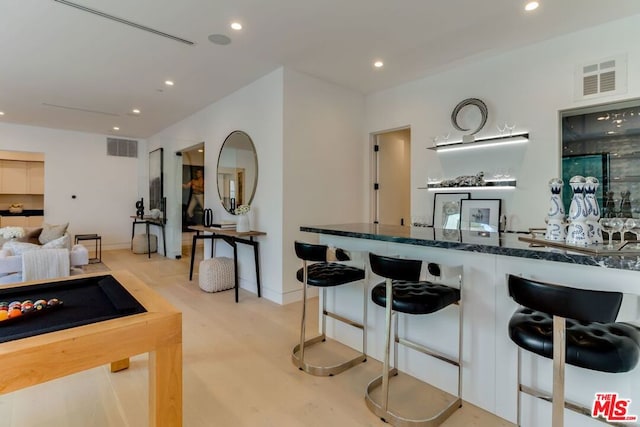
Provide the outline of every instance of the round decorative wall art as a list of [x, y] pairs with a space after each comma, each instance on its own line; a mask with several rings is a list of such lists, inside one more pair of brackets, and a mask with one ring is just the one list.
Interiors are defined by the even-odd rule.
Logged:
[[473, 135], [480, 131], [485, 125], [487, 121], [488, 115], [488, 110], [486, 104], [481, 100], [477, 98], [468, 98], [458, 103], [452, 112], [451, 117], [451, 121], [454, 127], [458, 130], [465, 132], [471, 129], [464, 128], [458, 124], [458, 116], [463, 108], [469, 106], [474, 106], [478, 108], [481, 115], [481, 119], [479, 124], [475, 130], [468, 135]]

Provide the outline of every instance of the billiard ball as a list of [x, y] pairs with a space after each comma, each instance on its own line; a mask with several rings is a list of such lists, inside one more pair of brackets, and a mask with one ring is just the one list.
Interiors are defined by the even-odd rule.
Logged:
[[53, 307], [58, 305], [62, 303], [61, 301], [56, 298], [52, 298], [47, 302], [47, 306], [49, 307]]

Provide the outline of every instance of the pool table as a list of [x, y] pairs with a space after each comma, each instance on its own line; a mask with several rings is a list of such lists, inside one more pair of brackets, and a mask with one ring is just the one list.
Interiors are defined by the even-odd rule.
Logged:
[[105, 364], [124, 365], [130, 356], [149, 352], [149, 425], [153, 427], [182, 427], [182, 314], [130, 272], [116, 271], [41, 282], [30, 282], [0, 288], [0, 301], [48, 299], [54, 297], [63, 301], [63, 305], [32, 316], [0, 322], [0, 394], [6, 393]]

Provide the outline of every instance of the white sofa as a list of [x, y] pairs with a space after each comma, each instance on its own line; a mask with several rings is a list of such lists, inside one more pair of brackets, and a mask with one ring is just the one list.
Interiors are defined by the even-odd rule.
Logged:
[[[35, 250], [46, 248], [50, 245], [40, 245], [37, 240], [38, 236], [32, 234], [27, 241], [23, 240], [15, 244], [24, 246], [16, 247], [12, 245], [4, 245], [4, 241], [0, 247], [0, 284], [7, 283], [13, 283], [22, 281], [23, 258], [20, 251]], [[71, 240], [66, 230], [63, 235], [64, 246], [56, 245], [55, 247], [67, 250], [69, 254], [69, 263], [71, 270], [79, 268], [89, 263], [89, 256], [87, 248], [79, 244], [71, 246]], [[29, 232], [38, 230], [36, 229], [28, 230], [24, 229]]]
[[[0, 249], [0, 284], [14, 283], [22, 281], [22, 255], [12, 255], [9, 250]], [[89, 256], [87, 248], [79, 244], [73, 246], [69, 252], [70, 263], [71, 269], [81, 268], [89, 263]]]

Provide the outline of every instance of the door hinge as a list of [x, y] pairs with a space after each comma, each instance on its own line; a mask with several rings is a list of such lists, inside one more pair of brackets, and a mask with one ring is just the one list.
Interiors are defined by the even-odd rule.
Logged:
[[379, 183], [374, 183], [374, 190], [379, 190]]
[[377, 145], [374, 145], [374, 152], [378, 152], [379, 150], [379, 145], [375, 144]]

